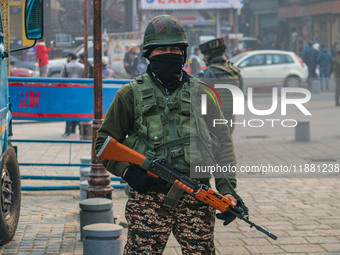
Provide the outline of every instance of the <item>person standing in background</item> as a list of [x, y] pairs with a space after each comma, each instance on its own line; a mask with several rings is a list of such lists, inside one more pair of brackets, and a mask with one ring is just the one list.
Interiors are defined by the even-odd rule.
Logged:
[[323, 82], [323, 78], [325, 81], [325, 89], [328, 90], [329, 88], [329, 78], [331, 71], [332, 61], [333, 59], [331, 54], [328, 50], [325, 45], [322, 45], [317, 57], [317, 63], [319, 66], [319, 70], [320, 80], [321, 90], [324, 90]]
[[102, 57], [102, 67], [103, 79], [109, 79], [116, 78], [116, 74], [115, 73], [113, 69], [112, 71], [112, 69], [108, 67], [108, 58], [106, 57]]
[[333, 58], [337, 55], [338, 43], [339, 42], [335, 42], [332, 46], [331, 49], [331, 53]]
[[129, 63], [128, 62], [130, 58], [130, 47], [126, 46], [125, 48], [124, 61], [124, 69], [125, 67], [125, 63]]
[[143, 48], [144, 47], [140, 46], [140, 52], [133, 58], [131, 67], [132, 69], [132, 74], [131, 78], [133, 78], [142, 75], [146, 72], [148, 64], [148, 63], [147, 59], [142, 56], [143, 52]]
[[[230, 84], [235, 86], [243, 90], [243, 80], [239, 68], [233, 65], [233, 63], [225, 57], [226, 47], [223, 38], [216, 38], [203, 43], [199, 45], [200, 50], [204, 56], [203, 59], [205, 61], [207, 68], [203, 71], [199, 73], [199, 78], [211, 86], [214, 86], [214, 84]], [[229, 90], [223, 89], [216, 89], [220, 96], [223, 103], [221, 107], [225, 118], [228, 122], [227, 123], [230, 133], [232, 133], [234, 129], [234, 125], [232, 124], [235, 120], [235, 116], [233, 114], [233, 98], [232, 94]]]
[[198, 75], [201, 70], [200, 59], [198, 56], [199, 56], [200, 52], [199, 48], [195, 48], [194, 51], [194, 52], [191, 56], [189, 60], [189, 62], [191, 70], [191, 75], [195, 77], [198, 77]]
[[60, 76], [66, 78], [84, 78], [85, 75], [84, 70], [84, 65], [78, 62], [77, 60], [77, 56], [73, 53], [69, 53], [67, 56], [67, 64], [65, 64], [61, 70], [61, 72]]
[[45, 44], [45, 40], [43, 37], [36, 45], [36, 56], [38, 61], [39, 69], [39, 73], [40, 77], [47, 77], [48, 70], [48, 66], [49, 60], [48, 53], [50, 53], [53, 48], [53, 44], [51, 44], [51, 47], [47, 48]]
[[138, 47], [134, 46], [135, 47], [132, 47], [128, 53], [124, 58], [124, 67], [126, 71], [126, 72], [129, 76], [131, 79], [133, 76], [132, 68], [134, 58], [135, 58], [138, 53]]
[[[94, 78], [94, 68], [92, 64], [87, 61], [88, 63], [87, 62], [88, 66], [88, 77], [84, 77], [87, 78]], [[85, 63], [84, 54], [80, 54], [79, 56], [80, 60], [79, 58], [79, 63], [83, 64], [85, 67]]]
[[303, 55], [303, 59], [306, 64], [308, 68], [308, 89], [311, 90], [312, 83], [317, 77], [316, 70], [317, 62], [318, 50], [314, 48], [312, 43], [310, 41], [308, 44], [308, 48], [304, 51]]
[[[62, 67], [60, 76], [66, 78], [84, 78], [85, 76], [84, 67], [85, 66], [77, 61], [77, 56], [73, 53], [69, 53], [67, 56], [67, 64]], [[71, 133], [75, 133], [76, 127], [80, 123], [77, 121], [66, 121], [65, 133], [61, 135], [63, 136], [61, 137], [66, 137], [70, 136]]]

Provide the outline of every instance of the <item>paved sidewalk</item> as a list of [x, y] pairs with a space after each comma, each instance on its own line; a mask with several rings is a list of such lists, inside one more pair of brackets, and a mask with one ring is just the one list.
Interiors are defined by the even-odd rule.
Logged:
[[[294, 128], [286, 128], [279, 126], [273, 128], [268, 125], [260, 128], [254, 128], [237, 126], [233, 137], [239, 170], [241, 166], [260, 166], [263, 173], [239, 173], [238, 191], [250, 210], [250, 219], [278, 236], [278, 240], [274, 241], [254, 229], [250, 229], [246, 223], [236, 220], [225, 228], [219, 220], [216, 224], [215, 239], [218, 254], [340, 254], [340, 173], [329, 169], [340, 165], [340, 107], [334, 107], [332, 92], [326, 92], [313, 96], [307, 107], [312, 113], [311, 117], [304, 117], [298, 109], [289, 108], [289, 115], [282, 117], [278, 113], [270, 118], [285, 119], [310, 120], [311, 142], [294, 142]], [[82, 245], [79, 232], [79, 191], [23, 191], [21, 215], [17, 232], [12, 242], [0, 248], [0, 254], [82, 254]], [[34, 144], [18, 143], [19, 162], [79, 163], [81, 157], [90, 155], [90, 144], [72, 145], [72, 154], [69, 158], [69, 145]], [[52, 123], [27, 123], [15, 124], [13, 130], [15, 139], [60, 139], [64, 129], [64, 122]], [[21, 175], [64, 175], [79, 176], [79, 167], [27, 167], [21, 166]], [[124, 207], [127, 198], [122, 190], [113, 190], [114, 215], [117, 219], [117, 223], [124, 223]], [[38, 181], [22, 180], [22, 186], [61, 185], [77, 185], [78, 181]], [[272, 100], [267, 96], [255, 97], [256, 107], [268, 110]], [[181, 254], [179, 246], [171, 236], [164, 254]], [[290, 167], [290, 173], [265, 173], [263, 166], [279, 167], [280, 165]], [[311, 174], [313, 167], [326, 170]], [[247, 115], [243, 119], [266, 119]], [[237, 121], [242, 121], [243, 117], [238, 116]], [[77, 135], [68, 139], [79, 139]], [[123, 233], [126, 237], [126, 228]]]

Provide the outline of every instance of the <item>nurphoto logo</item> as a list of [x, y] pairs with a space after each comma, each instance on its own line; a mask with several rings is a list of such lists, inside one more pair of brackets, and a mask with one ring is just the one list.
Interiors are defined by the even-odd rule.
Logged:
[[[261, 110], [254, 108], [253, 88], [249, 87], [247, 89], [247, 104], [245, 104], [245, 97], [243, 91], [236, 86], [227, 84], [215, 84], [213, 91], [219, 99], [220, 98], [215, 89], [227, 89], [231, 92], [233, 99], [233, 115], [245, 115], [245, 105], [247, 105], [249, 111], [256, 116], [268, 116], [272, 114], [280, 107], [281, 112], [280, 113], [281, 116], [287, 116], [287, 105], [294, 105], [306, 116], [310, 116], [312, 115], [304, 105], [305, 103], [309, 102], [311, 98], [311, 94], [309, 90], [302, 88], [281, 88], [281, 96], [279, 99], [279, 93], [276, 87], [272, 89], [272, 104], [269, 109]], [[245, 119], [242, 121], [234, 122], [228, 123], [232, 125], [241, 125], [245, 127], [247, 124], [251, 127], [260, 127], [264, 126], [266, 122], [271, 123], [271, 127], [275, 127], [275, 124], [279, 122], [284, 127], [295, 127], [298, 122], [294, 119], [251, 119], [247, 121]], [[207, 94], [201, 94], [201, 115], [207, 115]], [[223, 119], [213, 119], [213, 126], [221, 124], [227, 124], [229, 120]], [[290, 98], [289, 95], [295, 95], [295, 98]], [[302, 96], [296, 99], [296, 95], [300, 95]], [[224, 103], [220, 99], [220, 104]], [[208, 94], [212, 97], [211, 93]]]

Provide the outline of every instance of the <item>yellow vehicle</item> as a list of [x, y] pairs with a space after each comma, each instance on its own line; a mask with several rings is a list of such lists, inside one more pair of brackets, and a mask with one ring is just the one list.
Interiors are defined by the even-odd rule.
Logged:
[[9, 52], [23, 50], [34, 46], [36, 41], [42, 38], [43, 34], [43, 0], [25, 0], [25, 13], [24, 15], [25, 31], [27, 39], [34, 40], [34, 44], [28, 47], [17, 49], [9, 50], [9, 13], [8, 8], [9, 0], [1, 0], [0, 3], [0, 148], [1, 152], [0, 163], [0, 193], [1, 191], [0, 199], [1, 203], [0, 212], [0, 246], [12, 240], [16, 230], [19, 218], [20, 212], [21, 195], [20, 174], [17, 159], [16, 151], [7, 138], [12, 135], [11, 129], [12, 119], [10, 109], [10, 105], [8, 89], [8, 74]]

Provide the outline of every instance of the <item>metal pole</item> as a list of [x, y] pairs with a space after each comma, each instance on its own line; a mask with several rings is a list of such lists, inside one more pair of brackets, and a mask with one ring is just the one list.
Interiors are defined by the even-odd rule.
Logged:
[[[46, 42], [47, 48], [49, 44], [50, 46], [50, 42], [52, 38], [51, 33], [51, 0], [45, 0], [44, 2], [43, 0], [44, 6], [44, 37]], [[53, 51], [51, 51], [49, 55], [49, 58], [53, 57]]]
[[101, 0], [93, 0], [93, 40], [94, 45], [93, 49], [94, 61], [94, 118], [92, 126], [92, 142], [91, 165], [91, 171], [88, 177], [88, 185], [85, 189], [87, 193], [87, 198], [99, 197], [112, 198], [112, 188], [110, 185], [110, 180], [109, 173], [105, 169], [96, 156], [94, 146], [97, 135], [98, 130], [102, 123], [103, 110], [102, 89], [102, 7]]
[[137, 31], [138, 27], [138, 23], [139, 19], [138, 21], [137, 10], [137, 2], [136, 0], [132, 0], [132, 30], [133, 32]]
[[220, 10], [216, 10], [216, 37], [221, 37], [221, 31], [220, 16]]
[[85, 78], [88, 78], [89, 73], [88, 62], [88, 0], [84, 0], [84, 58]]

